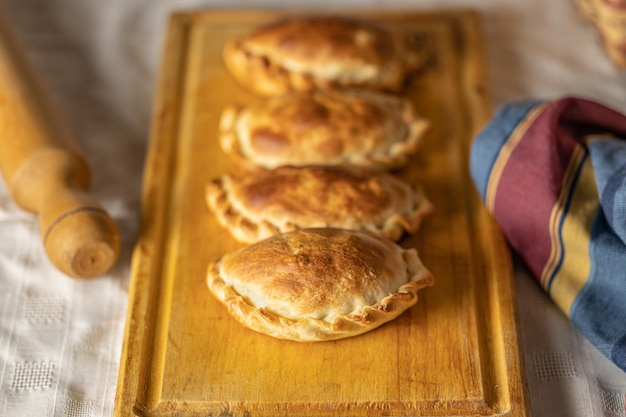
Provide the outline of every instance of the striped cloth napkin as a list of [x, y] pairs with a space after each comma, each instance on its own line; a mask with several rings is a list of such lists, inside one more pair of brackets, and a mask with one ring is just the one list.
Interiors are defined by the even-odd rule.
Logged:
[[549, 296], [595, 346], [621, 369], [626, 371], [626, 116], [597, 102], [574, 97], [549, 101], [527, 101], [513, 102], [502, 106], [472, 144], [470, 159], [471, 176], [486, 206], [500, 226], [510, 245]]

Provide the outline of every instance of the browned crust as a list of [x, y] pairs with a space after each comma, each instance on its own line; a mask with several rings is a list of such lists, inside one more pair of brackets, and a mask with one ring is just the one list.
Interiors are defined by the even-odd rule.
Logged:
[[[257, 306], [227, 283], [222, 275], [223, 262], [233, 262], [226, 257], [209, 265], [207, 282], [210, 289], [217, 299], [225, 305], [230, 315], [245, 326], [251, 329], [274, 337], [304, 342], [331, 340], [354, 336], [370, 331], [395, 318], [417, 302], [417, 292], [422, 288], [433, 285], [434, 279], [432, 275], [422, 264], [414, 248], [406, 250], [400, 248], [403, 266], [407, 279], [394, 291], [371, 304], [360, 307], [348, 314], [337, 314], [330, 319], [306, 317], [301, 318], [287, 317], [280, 315], [273, 306], [261, 307]], [[247, 260], [245, 271], [254, 271], [247, 279], [260, 280], [268, 291], [278, 291], [284, 298], [288, 298], [294, 291], [290, 286], [296, 284], [286, 281], [283, 269], [286, 262], [292, 269], [294, 256], [305, 258], [311, 263], [320, 262], [324, 263], [313, 273], [308, 273], [309, 265], [289, 271], [298, 275], [297, 286], [306, 285], [306, 289], [298, 288], [296, 293], [305, 292], [307, 300], [313, 299], [311, 309], [316, 309], [315, 298], [323, 300], [327, 297], [333, 297], [338, 289], [336, 282], [338, 268], [326, 262], [342, 262], [335, 259], [326, 261], [315, 254], [319, 245], [295, 247], [301, 252], [281, 254], [275, 251], [272, 260], [261, 250], [262, 256]], [[344, 265], [349, 271], [342, 270], [341, 279], [347, 277], [356, 281], [347, 283], [345, 291], [363, 291], [359, 289], [351, 289], [351, 285], [360, 286], [362, 280], [392, 279], [378, 274], [390, 274], [385, 261], [386, 251], [382, 249], [382, 253], [365, 255], [358, 259], [361, 263], [348, 262]], [[369, 247], [357, 238], [345, 242], [352, 250], [381, 251], [382, 246]], [[262, 274], [259, 269], [268, 272], [267, 264], [272, 264], [270, 276], [253, 274]], [[368, 269], [379, 275], [373, 276], [362, 275]], [[263, 267], [255, 261], [265, 263]], [[351, 271], [356, 275], [350, 278]], [[302, 279], [301, 274], [305, 274], [306, 278]], [[257, 256], [254, 252], [249, 256]], [[388, 245], [395, 245], [388, 241]]]
[[351, 166], [309, 166], [305, 167], [280, 167], [273, 170], [261, 170], [237, 176], [225, 175], [208, 182], [205, 192], [207, 204], [218, 220], [239, 241], [251, 243], [281, 232], [311, 227], [340, 227], [348, 229], [368, 231], [395, 241], [399, 240], [404, 234], [417, 232], [423, 218], [433, 211], [433, 207], [419, 186], [411, 186], [385, 172]]
[[390, 169], [401, 167], [407, 163], [409, 156], [416, 152], [421, 140], [429, 126], [428, 121], [416, 115], [410, 101], [404, 97], [373, 92], [345, 90], [293, 94], [267, 100], [241, 108], [230, 106], [223, 110], [220, 125], [220, 144], [225, 153], [236, 162], [246, 168], [272, 168], [283, 165], [298, 166], [316, 164], [338, 165], [343, 164]]
[[339, 16], [304, 16], [273, 22], [256, 30], [241, 38], [230, 40], [224, 48], [223, 57], [226, 66], [238, 82], [255, 93], [264, 96], [281, 95], [291, 91], [306, 91], [344, 87], [353, 88], [364, 88], [400, 92], [408, 76], [424, 66], [429, 57], [428, 36], [424, 33], [410, 33], [406, 31], [393, 30], [381, 24], [370, 21]]

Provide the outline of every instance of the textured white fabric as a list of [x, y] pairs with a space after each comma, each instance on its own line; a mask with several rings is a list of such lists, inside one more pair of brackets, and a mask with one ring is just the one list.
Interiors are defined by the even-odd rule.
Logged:
[[[38, 416], [90, 417], [111, 416], [123, 336], [131, 249], [138, 232], [141, 178], [150, 118], [152, 95], [169, 11], [200, 7], [273, 7], [297, 3], [290, 1], [77, 0], [4, 0], [1, 5], [50, 93], [79, 141], [93, 169], [92, 194], [102, 202], [118, 224], [122, 237], [122, 254], [118, 265], [104, 277], [88, 280], [69, 279], [54, 269], [47, 261], [40, 242], [36, 218], [18, 209], [11, 201], [4, 185], [0, 185], [0, 406], [0, 416], [13, 417]], [[348, 1], [316, 0], [296, 2], [308, 7], [362, 7], [384, 9], [472, 8], [480, 12], [484, 22], [491, 92], [495, 107], [506, 101], [523, 98], [554, 98], [568, 94], [594, 99], [626, 112], [626, 75], [614, 68], [599, 44], [594, 29], [577, 15], [573, 0], [500, 0]], [[521, 266], [515, 267], [523, 344], [534, 416], [625, 416], [626, 375], [600, 355], [550, 302]]]

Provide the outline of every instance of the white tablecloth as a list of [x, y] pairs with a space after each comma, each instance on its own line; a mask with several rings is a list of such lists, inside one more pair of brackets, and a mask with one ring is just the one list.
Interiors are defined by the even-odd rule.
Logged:
[[[116, 267], [104, 276], [89, 280], [70, 279], [53, 269], [43, 252], [35, 217], [18, 209], [11, 201], [4, 186], [0, 184], [0, 415], [8, 417], [45, 416], [91, 417], [112, 415], [128, 295], [130, 255], [139, 227], [140, 187], [150, 118], [151, 104], [167, 17], [172, 10], [200, 7], [274, 7], [295, 2], [282, 1], [68, 0], [4, 0], [1, 5], [38, 72], [86, 154], [93, 171], [92, 194], [101, 201], [118, 224], [122, 238], [122, 254]], [[341, 1], [340, 8], [363, 7], [386, 9], [474, 8], [483, 15], [492, 96], [495, 107], [506, 101], [524, 98], [552, 98], [570, 94], [595, 99], [626, 113], [626, 73], [618, 71], [606, 56], [592, 27], [578, 16], [573, 0], [499, 0], [361, 1]], [[523, 346], [534, 416], [626, 416], [626, 374], [602, 357], [550, 302], [520, 265], [516, 269]], [[338, 1], [318, 0], [299, 4], [327, 8], [338, 6]]]

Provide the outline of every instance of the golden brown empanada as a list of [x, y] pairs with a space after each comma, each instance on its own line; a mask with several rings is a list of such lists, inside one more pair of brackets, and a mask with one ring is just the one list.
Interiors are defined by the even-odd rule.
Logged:
[[417, 302], [417, 291], [434, 283], [434, 278], [421, 262], [415, 249], [404, 249], [391, 241], [363, 232], [329, 228], [299, 230], [277, 235], [227, 254], [208, 267], [208, 286], [217, 299], [223, 303], [234, 318], [250, 329], [279, 338], [300, 341], [319, 341], [337, 339], [358, 335], [371, 330], [395, 318]]
[[281, 232], [314, 227], [334, 227], [367, 231], [398, 241], [405, 231], [412, 233], [416, 232], [423, 217], [432, 210], [432, 205], [418, 187], [412, 187], [394, 176], [378, 170], [353, 166], [321, 166], [291, 167], [285, 166], [270, 170], [253, 171], [239, 176], [224, 175], [211, 181], [206, 188], [206, 198], [208, 205], [216, 215], [220, 223], [227, 228], [236, 239], [243, 242], [251, 243]]
[[409, 156], [415, 152], [429, 122], [415, 114], [412, 104], [406, 99], [398, 96], [374, 92], [352, 90], [348, 91], [330, 91], [292, 94], [265, 100], [240, 109], [229, 107], [223, 111], [220, 123], [220, 143], [225, 153], [244, 166], [270, 168], [285, 165], [299, 166], [306, 165], [327, 165], [348, 164], [386, 168], [399, 167], [407, 162]]
[[424, 33], [415, 33], [393, 29], [382, 24], [360, 19], [337, 16], [307, 16], [289, 18], [265, 25], [240, 38], [233, 38], [226, 45], [223, 53], [225, 64], [235, 78], [241, 84], [257, 94], [265, 96], [281, 95], [291, 91], [307, 91], [343, 87], [353, 87], [394, 91], [400, 91], [408, 75], [423, 67], [428, 56], [427, 37]]

